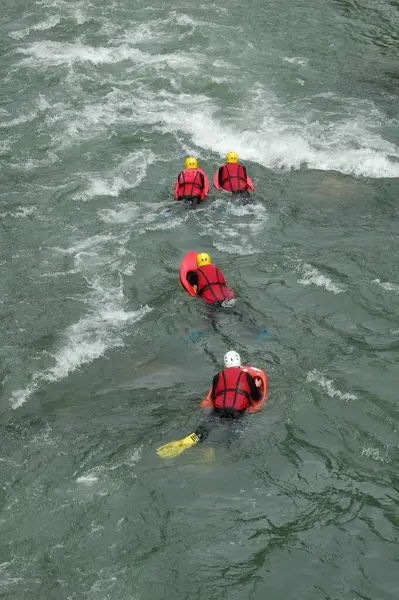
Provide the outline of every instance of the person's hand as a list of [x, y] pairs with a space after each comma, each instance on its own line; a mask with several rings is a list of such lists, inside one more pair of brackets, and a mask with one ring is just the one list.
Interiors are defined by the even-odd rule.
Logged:
[[260, 388], [262, 384], [262, 380], [259, 378], [255, 378], [255, 383], [256, 387]]

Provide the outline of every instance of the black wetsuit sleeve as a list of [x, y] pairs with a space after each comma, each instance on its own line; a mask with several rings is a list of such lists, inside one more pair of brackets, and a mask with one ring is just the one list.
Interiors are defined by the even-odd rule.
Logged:
[[257, 388], [253, 377], [248, 373], [246, 373], [247, 379], [248, 385], [249, 383], [250, 389], [251, 399], [254, 401], [259, 401], [261, 397], [260, 394], [259, 388]]
[[186, 277], [186, 278], [190, 285], [194, 286], [195, 284], [198, 288], [198, 274], [194, 271], [188, 271]]
[[218, 381], [219, 373], [215, 375], [213, 379], [211, 397], [213, 402], [215, 400], [215, 396], [216, 396], [215, 392], [217, 385]]
[[221, 188], [223, 182], [222, 181], [222, 167], [220, 167], [218, 171], [218, 183]]

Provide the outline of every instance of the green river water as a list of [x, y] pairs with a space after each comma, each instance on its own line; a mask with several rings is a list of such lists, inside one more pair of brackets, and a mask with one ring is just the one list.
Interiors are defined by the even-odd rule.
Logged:
[[[297, 2], [212, 3], [81, 0], [4, 0], [0, 20], [0, 263], [0, 599], [22, 600], [397, 600], [399, 592], [398, 357], [399, 343], [398, 209], [399, 171], [399, 4], [397, 0], [304, 0]], [[227, 350], [238, 349], [244, 362], [267, 370], [270, 392], [266, 408], [227, 431], [221, 423], [204, 442], [169, 461], [155, 453], [157, 446], [188, 435], [204, 416], [199, 406]], [[244, 205], [212, 189], [207, 202], [195, 212], [173, 202], [172, 186], [187, 154], [194, 154], [210, 178], [230, 150], [238, 152], [257, 188], [253, 204]], [[178, 268], [188, 250], [208, 251], [238, 295], [237, 312], [220, 312], [213, 328], [205, 306], [178, 287]]]

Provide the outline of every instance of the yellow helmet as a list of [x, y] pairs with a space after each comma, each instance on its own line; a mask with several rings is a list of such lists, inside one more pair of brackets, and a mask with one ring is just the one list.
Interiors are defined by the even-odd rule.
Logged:
[[200, 267], [206, 265], [212, 264], [211, 258], [210, 258], [209, 254], [205, 253], [198, 253], [196, 259], [197, 267]]
[[225, 160], [226, 164], [233, 163], [238, 163], [238, 154], [235, 152], [228, 152]]
[[194, 169], [198, 168], [198, 166], [197, 159], [193, 157], [187, 157], [185, 160], [185, 169]]

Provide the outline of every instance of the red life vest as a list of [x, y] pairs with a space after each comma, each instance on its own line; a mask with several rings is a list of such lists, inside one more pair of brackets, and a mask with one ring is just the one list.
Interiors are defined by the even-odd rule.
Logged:
[[234, 163], [230, 163], [222, 166], [219, 170], [219, 177], [218, 175], [219, 185], [225, 190], [231, 192], [239, 191], [243, 191], [248, 189], [247, 175], [246, 169], [243, 165]]
[[226, 287], [225, 281], [223, 276], [219, 270], [215, 265], [209, 264], [210, 265], [205, 265], [197, 269], [198, 281], [198, 295], [200, 295], [205, 302], [210, 304], [223, 301], [234, 297], [234, 293]]
[[187, 169], [178, 174], [178, 188], [177, 192], [178, 198], [185, 196], [201, 196], [202, 190], [204, 189], [205, 183], [203, 174], [196, 169]]
[[252, 405], [250, 391], [250, 387], [247, 380], [246, 373], [239, 367], [233, 367], [222, 370], [219, 374], [215, 393], [214, 408], [231, 408], [235, 410], [244, 410]]

